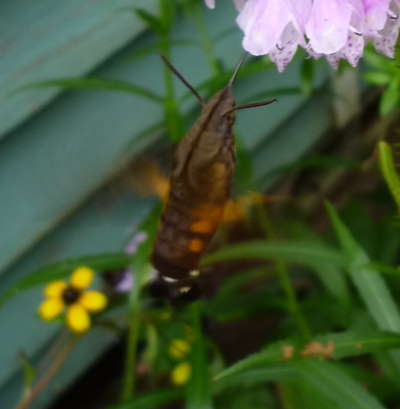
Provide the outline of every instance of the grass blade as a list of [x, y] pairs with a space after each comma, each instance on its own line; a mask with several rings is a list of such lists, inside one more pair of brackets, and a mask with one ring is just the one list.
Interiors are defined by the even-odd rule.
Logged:
[[212, 396], [211, 385], [209, 377], [209, 373], [206, 346], [204, 337], [202, 333], [201, 316], [201, 302], [195, 302], [190, 307], [190, 313], [191, 313], [194, 337], [191, 353], [191, 363], [192, 373], [187, 386], [186, 395], [186, 409], [210, 409], [213, 407], [212, 402]]
[[260, 352], [251, 355], [237, 362], [219, 374], [215, 379], [221, 379], [233, 376], [246, 371], [264, 367], [267, 365], [278, 363], [282, 361], [290, 361], [292, 362], [301, 361], [307, 358], [341, 359], [388, 350], [400, 347], [400, 335], [393, 333], [378, 331], [349, 331], [338, 333], [326, 334], [322, 336], [316, 337], [311, 341], [301, 342], [295, 339], [289, 339], [280, 341], [270, 345]]
[[[355, 240], [348, 229], [341, 220], [338, 214], [334, 208], [330, 203], [326, 203], [326, 207], [332, 223], [343, 249], [347, 255], [349, 261], [347, 267], [350, 276], [370, 314], [376, 323], [377, 327], [382, 330], [400, 333], [400, 316], [398, 308], [382, 276], [370, 265], [371, 261], [366, 253], [363, 249]], [[400, 351], [392, 351], [392, 357], [395, 361], [398, 370], [400, 370]]]
[[335, 404], [338, 409], [385, 409], [373, 395], [372, 395], [363, 387], [357, 382], [332, 363], [324, 361], [310, 360], [306, 360], [297, 364], [298, 375], [302, 381], [307, 383], [320, 394]]
[[202, 260], [202, 264], [209, 264], [222, 261], [241, 259], [277, 259], [288, 262], [296, 262], [308, 265], [315, 263], [328, 263], [340, 267], [345, 265], [345, 258], [337, 250], [325, 245], [311, 241], [310, 242], [302, 241], [287, 242], [281, 241], [252, 241], [225, 247], [224, 249], [211, 254], [206, 255]]
[[133, 84], [129, 82], [112, 79], [92, 77], [88, 78], [60, 78], [37, 82], [24, 86], [13, 91], [11, 95], [15, 94], [15, 93], [35, 88], [56, 87], [71, 90], [108, 90], [124, 92], [141, 96], [158, 103], [163, 103], [163, 97], [156, 94], [143, 87]]
[[371, 261], [366, 253], [363, 249], [355, 240], [348, 229], [341, 220], [333, 206], [328, 202], [326, 206], [333, 226], [340, 242], [347, 255], [349, 261], [347, 268], [353, 281], [369, 311], [370, 314], [374, 319], [380, 329], [395, 332], [400, 332], [400, 316], [398, 308], [385, 282], [379, 273], [370, 266]]

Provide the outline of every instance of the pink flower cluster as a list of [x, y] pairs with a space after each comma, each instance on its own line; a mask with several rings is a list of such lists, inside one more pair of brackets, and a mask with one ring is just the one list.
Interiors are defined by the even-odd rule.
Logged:
[[[239, 11], [237, 22], [244, 33], [243, 46], [245, 50], [254, 55], [269, 55], [270, 59], [276, 64], [279, 71], [283, 71], [294, 55], [298, 46], [302, 47], [314, 58], [325, 56], [331, 65], [336, 68], [340, 59], [346, 59], [352, 66], [356, 66], [363, 53], [364, 47], [370, 40], [378, 52], [392, 58], [394, 54], [400, 25], [400, 0], [234, 0], [235, 4]], [[215, 0], [205, 0], [207, 5], [212, 8], [215, 6]]]

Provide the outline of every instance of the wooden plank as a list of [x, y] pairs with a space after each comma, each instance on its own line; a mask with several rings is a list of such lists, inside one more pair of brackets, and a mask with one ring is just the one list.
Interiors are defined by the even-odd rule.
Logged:
[[71, 0], [63, 2], [55, 2], [51, 0], [40, 0], [33, 2], [26, 0], [14, 0], [0, 3], [0, 52], [1, 56], [0, 73], [0, 139], [10, 130], [38, 111], [60, 92], [56, 89], [36, 89], [10, 96], [10, 93], [21, 86], [55, 77], [78, 76], [85, 74], [125, 45], [143, 29], [143, 23], [136, 18], [128, 8], [141, 7], [151, 11], [155, 11], [157, 0], [98, 0], [94, 1], [78, 0]]

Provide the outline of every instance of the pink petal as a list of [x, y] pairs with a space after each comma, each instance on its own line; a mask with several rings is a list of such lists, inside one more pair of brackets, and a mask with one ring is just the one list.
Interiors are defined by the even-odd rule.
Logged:
[[364, 47], [364, 40], [363, 36], [350, 32], [349, 35], [348, 40], [345, 47], [340, 51], [340, 55], [344, 58], [354, 67], [356, 67], [363, 53]]
[[350, 4], [344, 0], [314, 0], [310, 18], [306, 25], [306, 33], [310, 40], [310, 44], [314, 51], [318, 53], [331, 54], [340, 50], [346, 43], [349, 30], [352, 10]]
[[302, 41], [302, 37], [292, 24], [289, 24], [285, 29], [282, 35], [280, 47], [276, 46], [269, 54], [271, 61], [275, 63], [277, 67], [279, 72], [283, 71], [292, 59], [297, 49], [299, 42]]
[[388, 16], [388, 12], [390, 0], [363, 0], [365, 12], [366, 21], [366, 25], [372, 30], [382, 30], [384, 27]]
[[216, 8], [215, 7], [215, 0], [205, 0], [205, 2], [207, 6], [208, 7], [212, 9]]
[[290, 21], [290, 12], [284, 0], [248, 0], [237, 19], [238, 24], [245, 34], [243, 41], [243, 46], [245, 50], [254, 55], [263, 55], [268, 54], [271, 50], [278, 42], [283, 31]]
[[312, 0], [286, 0], [289, 8], [292, 10], [292, 14], [294, 18], [294, 23], [296, 27], [300, 32], [304, 32], [305, 25], [308, 20], [309, 19], [312, 7]]
[[388, 18], [385, 28], [381, 31], [381, 36], [373, 39], [373, 43], [375, 48], [378, 52], [391, 58], [393, 58], [395, 53], [395, 48], [399, 32], [400, 24], [400, 18], [394, 19]]

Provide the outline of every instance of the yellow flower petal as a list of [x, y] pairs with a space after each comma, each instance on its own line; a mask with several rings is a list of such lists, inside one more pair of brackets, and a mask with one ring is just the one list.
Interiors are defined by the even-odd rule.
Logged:
[[84, 289], [88, 287], [91, 283], [93, 279], [94, 273], [94, 272], [91, 268], [83, 266], [77, 268], [72, 272], [71, 279], [71, 285], [76, 288], [79, 289]]
[[190, 345], [186, 340], [182, 339], [174, 339], [170, 344], [169, 348], [169, 352], [170, 356], [176, 359], [181, 359], [183, 358], [189, 353], [190, 349]]
[[79, 300], [79, 302], [82, 306], [88, 310], [93, 312], [103, 310], [107, 304], [107, 297], [102, 293], [98, 291], [85, 291], [81, 296]]
[[189, 363], [187, 362], [183, 362], [179, 364], [172, 370], [170, 377], [171, 377], [171, 381], [174, 385], [179, 386], [181, 386], [185, 384], [189, 379], [191, 375], [191, 367]]
[[64, 281], [60, 280], [56, 281], [54, 281], [49, 283], [44, 289], [44, 292], [45, 296], [50, 298], [57, 297], [61, 298], [63, 292], [67, 286], [67, 285]]
[[68, 308], [67, 313], [66, 320], [67, 318], [67, 324], [70, 329], [75, 332], [80, 333], [87, 331], [90, 327], [90, 318], [88, 313], [83, 306], [77, 304], [73, 304]]
[[64, 304], [61, 298], [49, 298], [44, 301], [40, 304], [38, 312], [40, 317], [45, 320], [51, 320], [57, 317], [62, 311], [64, 307]]

